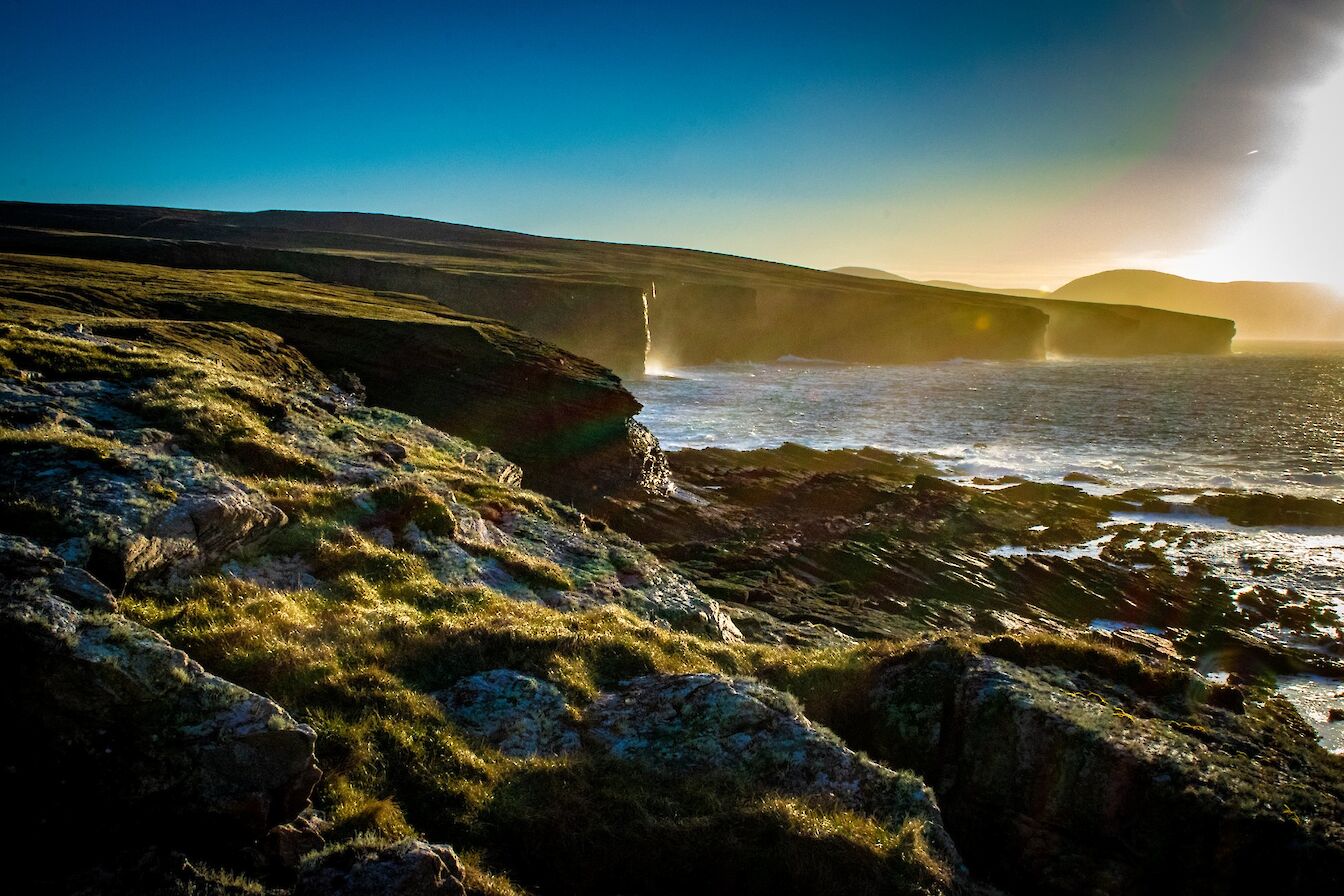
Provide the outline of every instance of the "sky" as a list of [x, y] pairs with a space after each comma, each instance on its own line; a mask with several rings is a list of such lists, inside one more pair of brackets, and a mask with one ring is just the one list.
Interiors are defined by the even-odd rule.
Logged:
[[6, 1], [0, 35], [0, 199], [120, 203], [244, 210], [275, 208], [376, 211], [559, 236], [700, 248], [817, 267], [867, 265], [922, 279], [958, 279], [991, 286], [1051, 287], [1096, 270], [1140, 265], [1210, 279], [1307, 279], [1344, 285], [1341, 160], [1344, 152], [1344, 0], [1152, 0], [1069, 2], [683, 3], [76, 3]]

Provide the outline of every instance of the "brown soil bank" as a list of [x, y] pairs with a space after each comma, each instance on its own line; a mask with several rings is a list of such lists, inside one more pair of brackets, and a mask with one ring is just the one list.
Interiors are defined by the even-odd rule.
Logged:
[[866, 363], [907, 363], [962, 357], [1003, 359], [1041, 357], [1047, 349], [1084, 355], [1227, 351], [1232, 333], [1231, 322], [1134, 308], [1094, 310], [1084, 303], [1051, 303], [1047, 308], [1014, 298], [901, 282], [876, 281], [779, 264], [697, 251], [548, 238], [424, 220], [351, 213], [271, 212], [237, 213], [157, 208], [0, 203], [0, 249], [195, 267], [281, 271], [323, 282], [418, 294], [460, 312], [498, 318], [623, 373], [642, 372], [646, 349], [667, 363], [773, 359], [788, 354]]

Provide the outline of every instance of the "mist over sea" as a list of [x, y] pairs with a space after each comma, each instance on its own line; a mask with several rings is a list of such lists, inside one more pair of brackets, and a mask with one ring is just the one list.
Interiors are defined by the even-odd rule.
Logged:
[[724, 364], [666, 371], [668, 375], [634, 378], [627, 384], [646, 407], [640, 417], [668, 448], [693, 447], [757, 448], [792, 441], [818, 448], [870, 446], [931, 456], [952, 476], [989, 477], [1016, 475], [1040, 481], [1059, 481], [1067, 473], [1080, 472], [1106, 480], [1115, 491], [1127, 488], [1222, 488], [1344, 498], [1344, 343], [1251, 343], [1228, 355], [1000, 362], [960, 360], [928, 365], [870, 366], [820, 363]]

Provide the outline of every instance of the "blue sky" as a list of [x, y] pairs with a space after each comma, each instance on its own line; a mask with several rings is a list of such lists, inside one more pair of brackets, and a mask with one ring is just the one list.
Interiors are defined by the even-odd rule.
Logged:
[[[692, 246], [822, 266], [869, 264], [914, 274], [1020, 282], [1066, 278], [1130, 250], [1145, 221], [1171, 221], [1158, 205], [1172, 183], [1198, 181], [1197, 198], [1182, 197], [1182, 233], [1147, 233], [1170, 250], [1197, 239], [1222, 204], [1235, 203], [1250, 149], [1267, 165], [1287, 127], [1250, 98], [1289, 88], [1329, 63], [1328, 47], [1301, 39], [1325, 30], [1331, 3], [1204, 0], [1099, 3], [741, 4], [323, 4], [11, 3], [0, 36], [0, 93], [6, 132], [0, 140], [0, 198], [253, 209], [281, 207], [392, 212], [556, 235]], [[1149, 174], [1150, 190], [1122, 190], [1132, 208], [1087, 209], [1136, 172]]]

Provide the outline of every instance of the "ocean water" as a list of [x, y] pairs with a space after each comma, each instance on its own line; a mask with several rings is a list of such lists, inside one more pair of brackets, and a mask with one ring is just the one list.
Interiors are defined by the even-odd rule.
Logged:
[[1100, 477], [1116, 488], [1228, 488], [1344, 498], [1344, 343], [1251, 345], [1227, 357], [1176, 356], [1129, 359], [1064, 359], [1010, 362], [956, 361], [927, 365], [869, 366], [820, 363], [726, 364], [681, 369], [630, 380], [627, 384], [646, 407], [640, 418], [669, 447], [767, 448], [789, 440], [818, 448], [871, 446], [931, 456], [950, 476], [1018, 476], [1053, 482], [1074, 471]]
[[[1079, 485], [1093, 492], [1116, 492], [1135, 487], [1151, 488], [1188, 504], [1195, 490], [1255, 491], [1344, 499], [1344, 343], [1244, 345], [1231, 355], [1001, 362], [961, 361], [909, 366], [858, 366], [792, 359], [772, 364], [724, 364], [665, 371], [627, 382], [646, 408], [640, 417], [667, 447], [758, 448], [792, 441], [818, 448], [870, 446], [928, 456], [950, 477], [961, 481], [1014, 475], [1038, 481], [1060, 481], [1070, 472], [1086, 473], [1106, 483]], [[1125, 524], [1184, 526], [1197, 536], [1167, 552], [1177, 566], [1197, 560], [1208, 565], [1237, 591], [1263, 585], [1328, 602], [1344, 617], [1344, 527], [1240, 527], [1191, 506], [1172, 515], [1123, 514]], [[1324, 705], [1339, 705], [1342, 682], [1304, 678], [1283, 681], [1284, 693], [1300, 705], [1331, 749], [1344, 750], [1344, 723], [1326, 723]], [[1101, 541], [1053, 551], [1066, 556], [1098, 555]], [[1272, 574], [1246, 560], [1275, 561]], [[1301, 641], [1297, 633], [1266, 631], [1267, 635]], [[1004, 546], [999, 553], [1027, 553], [1027, 548]]]

